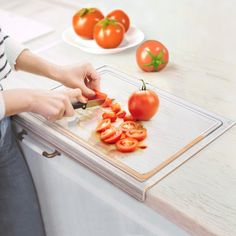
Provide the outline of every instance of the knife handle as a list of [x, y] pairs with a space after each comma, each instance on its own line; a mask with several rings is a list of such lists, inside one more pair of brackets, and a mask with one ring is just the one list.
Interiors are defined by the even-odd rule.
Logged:
[[73, 108], [76, 109], [83, 108], [81, 109], [86, 109], [87, 105], [87, 103], [77, 102], [73, 103], [72, 104]]

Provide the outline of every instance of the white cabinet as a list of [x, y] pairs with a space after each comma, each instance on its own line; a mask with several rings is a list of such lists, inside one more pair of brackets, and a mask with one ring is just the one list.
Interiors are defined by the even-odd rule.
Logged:
[[[47, 236], [75, 236], [79, 235], [84, 236], [129, 236], [133, 235], [137, 236], [166, 235], [179, 235], [183, 236], [187, 234], [148, 207], [143, 203], [139, 202], [117, 188], [76, 161], [62, 154], [51, 159], [43, 157], [42, 151], [53, 152], [55, 149], [46, 144], [27, 131], [28, 133], [20, 143], [22, 149], [32, 173], [38, 194], [41, 206], [47, 234]], [[18, 126], [18, 131], [22, 129]]]

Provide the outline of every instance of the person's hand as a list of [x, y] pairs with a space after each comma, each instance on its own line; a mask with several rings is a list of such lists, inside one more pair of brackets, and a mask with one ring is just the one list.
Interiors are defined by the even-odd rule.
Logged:
[[85, 64], [78, 65], [61, 67], [61, 68], [58, 67], [55, 74], [54, 79], [60, 82], [67, 87], [74, 88], [80, 88], [82, 92], [83, 95], [88, 98], [91, 98], [95, 96], [95, 94], [94, 90], [99, 90], [100, 86], [100, 77], [96, 71], [91, 64], [87, 63], [83, 63]]
[[58, 120], [65, 116], [70, 117], [68, 116], [73, 116], [75, 112], [70, 102], [74, 102], [79, 101], [85, 103], [87, 102], [87, 100], [82, 94], [81, 90], [77, 88], [78, 89], [70, 89], [72, 90], [58, 92], [54, 91], [35, 91], [31, 92], [33, 97], [33, 99], [31, 102], [30, 111], [41, 115], [45, 118], [50, 121], [53, 121]]

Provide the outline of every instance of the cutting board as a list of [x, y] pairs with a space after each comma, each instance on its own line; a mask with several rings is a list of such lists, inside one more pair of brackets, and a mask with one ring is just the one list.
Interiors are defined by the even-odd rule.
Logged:
[[[147, 86], [158, 94], [160, 101], [160, 107], [158, 113], [149, 121], [141, 122], [147, 130], [147, 139], [143, 142], [147, 145], [147, 149], [140, 149], [132, 153], [123, 153], [116, 151], [115, 145], [107, 145], [101, 142], [99, 136], [95, 131], [102, 114], [106, 109], [99, 107], [88, 108], [87, 110], [77, 109], [77, 115], [80, 121], [71, 124], [66, 118], [54, 124], [55, 129], [73, 140], [95, 154], [131, 176], [141, 182], [147, 180], [180, 156], [217, 129], [222, 125], [222, 121], [194, 106], [183, 103], [165, 92], [151, 86]], [[101, 76], [101, 90], [106, 93], [128, 111], [127, 106], [128, 99], [131, 93], [140, 89], [142, 84], [140, 80], [131, 77], [113, 68], [105, 66], [98, 70]], [[54, 89], [63, 89], [63, 87], [58, 87]], [[120, 119], [117, 123], [122, 122]]]

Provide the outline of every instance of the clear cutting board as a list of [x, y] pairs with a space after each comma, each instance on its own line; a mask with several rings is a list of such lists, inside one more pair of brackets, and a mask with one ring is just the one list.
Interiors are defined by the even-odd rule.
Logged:
[[[97, 155], [99, 157], [105, 160], [134, 178], [141, 182], [145, 181], [167, 166], [222, 125], [222, 121], [203, 111], [194, 106], [190, 106], [182, 102], [163, 91], [153, 87], [147, 86], [151, 89], [155, 90], [159, 97], [160, 101], [160, 107], [156, 116], [151, 120], [146, 122], [142, 122], [143, 126], [147, 129], [148, 134], [147, 138], [144, 142], [148, 148], [138, 150], [132, 153], [121, 153], [116, 150], [114, 145], [107, 145], [101, 142], [98, 135], [95, 131], [97, 125], [105, 109], [100, 107], [89, 108], [85, 110], [77, 109], [78, 122], [69, 122], [66, 118], [54, 124], [54, 128], [58, 131]], [[98, 69], [101, 76], [101, 90], [106, 93], [128, 111], [127, 106], [128, 99], [131, 93], [139, 89], [142, 84], [139, 80], [131, 77], [124, 73], [120, 72], [113, 68], [105, 66]], [[62, 89], [62, 87], [58, 87], [54, 89]]]

